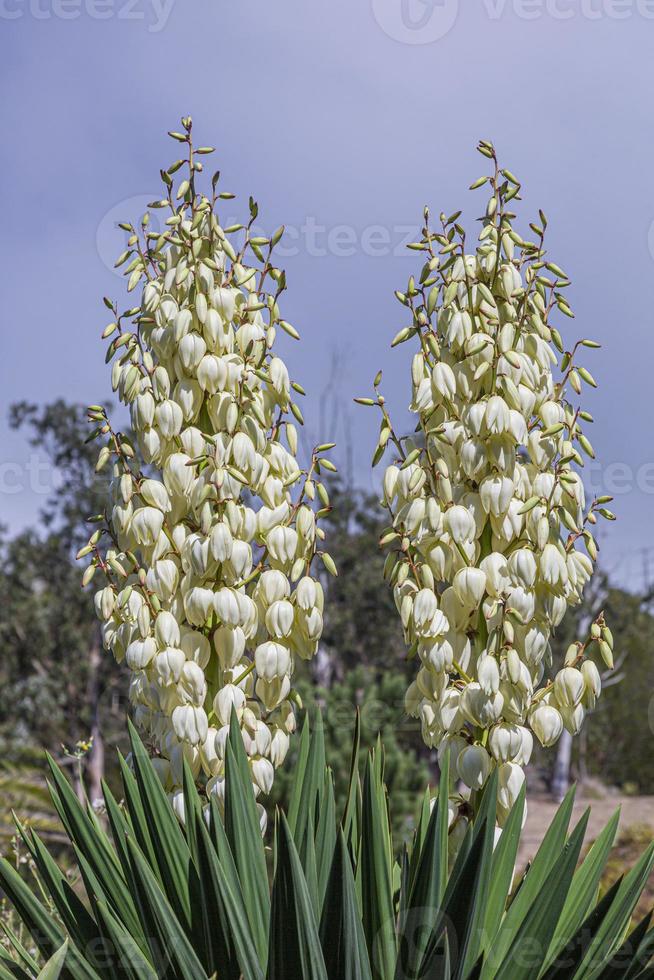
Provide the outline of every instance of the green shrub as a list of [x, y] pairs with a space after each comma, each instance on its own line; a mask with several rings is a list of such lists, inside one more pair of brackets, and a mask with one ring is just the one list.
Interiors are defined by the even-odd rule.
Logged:
[[[588, 814], [568, 833], [574, 795], [570, 792], [556, 815], [531, 866], [516, 883], [513, 879], [524, 808], [523, 791], [495, 845], [496, 774], [490, 778], [475, 814], [459, 833], [448, 835], [447, 761], [434, 806], [425, 793], [411, 845], [394, 861], [381, 751], [368, 753], [362, 782], [358, 777], [358, 737], [354, 740], [351, 783], [338, 811], [320, 725], [312, 734], [305, 724], [289, 807], [276, 815], [271, 849], [265, 847], [239, 728], [234, 719], [228, 745], [224, 816], [214, 798], [205, 809], [187, 768], [185, 776], [185, 822], [180, 826], [138, 736], [132, 729], [133, 768], [121, 759], [124, 804], [105, 789], [107, 833], [94, 809], [82, 806], [61, 771], [51, 762], [53, 801], [75, 850], [87, 900], [81, 898], [56, 865], [36, 833], [19, 828], [39, 872], [47, 900], [39, 900], [8, 861], [0, 864], [0, 882], [44, 959], [61, 953], [43, 976], [90, 980], [97, 978], [226, 978], [230, 980], [314, 980], [441, 978], [572, 978], [647, 977], [654, 943], [648, 915], [629, 933], [630, 917], [654, 863], [654, 844], [596, 903], [599, 885], [617, 829], [617, 813], [577, 868]], [[32, 978], [39, 975], [39, 962], [17, 941], [14, 958], [0, 952], [0, 978]]]

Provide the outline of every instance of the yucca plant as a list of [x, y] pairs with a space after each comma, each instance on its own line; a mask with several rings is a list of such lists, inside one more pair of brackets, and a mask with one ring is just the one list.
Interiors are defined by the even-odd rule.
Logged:
[[[548, 978], [643, 978], [653, 976], [654, 933], [648, 916], [631, 928], [631, 915], [654, 863], [654, 845], [598, 900], [599, 883], [618, 827], [617, 812], [579, 863], [588, 814], [569, 832], [574, 793], [565, 798], [528, 870], [516, 878], [515, 869], [524, 811], [523, 791], [496, 841], [496, 776], [489, 779], [478, 808], [455, 852], [448, 831], [448, 766], [445, 762], [435, 803], [426, 792], [412, 840], [395, 861], [380, 748], [366, 756], [360, 780], [358, 738], [354, 741], [349, 792], [339, 813], [325, 756], [322, 727], [304, 725], [289, 810], [276, 816], [271, 849], [265, 846], [238, 724], [233, 717], [227, 749], [227, 780], [223, 814], [214, 799], [205, 806], [188, 769], [185, 775], [185, 821], [180, 825], [137, 733], [131, 728], [132, 765], [121, 759], [124, 801], [119, 802], [105, 786], [107, 831], [95, 810], [82, 806], [59, 768], [50, 760], [52, 798], [76, 855], [85, 896], [61, 873], [37, 834], [18, 826], [45, 886], [41, 902], [7, 861], [0, 864], [0, 883], [47, 965], [42, 976], [89, 980], [97, 978], [217, 978], [255, 980], [408, 980], [412, 978]], [[40, 963], [12, 933], [14, 956], [0, 952], [0, 979], [39, 977]]]

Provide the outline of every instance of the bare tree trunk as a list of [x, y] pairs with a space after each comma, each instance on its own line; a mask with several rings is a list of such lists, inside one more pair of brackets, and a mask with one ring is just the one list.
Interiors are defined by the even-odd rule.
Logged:
[[80, 738], [80, 713], [78, 709], [78, 700], [75, 688], [71, 678], [69, 678], [67, 688], [67, 698], [68, 710], [67, 714], [69, 719], [68, 737], [69, 741], [68, 745], [62, 745], [65, 757], [64, 764], [71, 764], [71, 779], [75, 794], [80, 802], [84, 804], [84, 789], [80, 775], [80, 763], [73, 757]]
[[551, 787], [551, 793], [553, 798], [557, 803], [562, 801], [570, 785], [571, 755], [572, 757], [572, 737], [568, 731], [564, 730], [558, 742], [557, 751]]
[[84, 787], [80, 776], [80, 768], [78, 760], [75, 760], [75, 763], [72, 768], [71, 773], [71, 777], [75, 794], [80, 802], [84, 805], [85, 801]]
[[86, 769], [88, 780], [88, 794], [91, 802], [102, 798], [102, 780], [104, 776], [105, 750], [100, 721], [100, 697], [101, 689], [100, 676], [102, 656], [102, 649], [97, 631], [95, 631], [94, 638], [89, 655], [89, 673], [87, 695], [91, 713], [91, 729], [92, 747], [87, 759]]
[[327, 688], [331, 686], [333, 672], [332, 661], [327, 651], [320, 645], [313, 662], [313, 672], [315, 681], [319, 686]]
[[578, 775], [578, 782], [583, 784], [587, 780], [588, 776], [587, 756], [589, 724], [587, 723], [582, 729], [579, 739], [579, 748], [577, 761]]

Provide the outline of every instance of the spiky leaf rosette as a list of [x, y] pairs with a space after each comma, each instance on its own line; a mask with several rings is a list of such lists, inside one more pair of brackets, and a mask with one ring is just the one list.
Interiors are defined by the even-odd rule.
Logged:
[[326, 765], [322, 726], [303, 729], [288, 811], [275, 822], [269, 871], [238, 721], [229, 732], [224, 823], [214, 799], [208, 819], [188, 768], [184, 782], [187, 817], [184, 827], [176, 820], [138, 735], [132, 730], [133, 770], [123, 765], [122, 806], [105, 786], [106, 831], [92, 808], [82, 805], [61, 771], [51, 762], [51, 792], [79, 866], [79, 887], [72, 887], [35, 831], [19, 825], [21, 839], [41, 884], [34, 894], [11, 863], [0, 859], [0, 886], [24, 928], [7, 930], [6, 947], [0, 944], [0, 980], [61, 976], [75, 980], [123, 979], [220, 980], [416, 980], [427, 977], [448, 980], [573, 980], [650, 977], [654, 937], [650, 913], [630, 928], [630, 921], [654, 865], [654, 844], [598, 899], [598, 890], [619, 823], [617, 811], [580, 862], [588, 810], [571, 830], [574, 792], [567, 793], [527, 871], [515, 873], [525, 801], [522, 791], [495, 846], [496, 772], [488, 781], [462, 846], [452, 858], [447, 831], [448, 769], [445, 759], [436, 804], [426, 791], [413, 834], [396, 863], [397, 843], [391, 840], [383, 754], [378, 748], [366, 758], [363, 783], [359, 780], [358, 741], [354, 741], [350, 785], [343, 799], [335, 799], [331, 769]]

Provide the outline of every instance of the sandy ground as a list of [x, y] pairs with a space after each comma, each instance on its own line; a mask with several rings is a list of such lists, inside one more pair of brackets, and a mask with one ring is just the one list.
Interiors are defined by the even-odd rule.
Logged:
[[[612, 815], [616, 808], [621, 807], [620, 830], [635, 825], [651, 825], [654, 838], [654, 796], [644, 796], [632, 797], [617, 795], [608, 795], [602, 798], [588, 798], [578, 793], [573, 812], [572, 827], [588, 806], [592, 808], [585, 840], [587, 844], [592, 842]], [[519, 852], [519, 864], [524, 866], [534, 855], [558, 807], [546, 798], [528, 795], [528, 814]]]

